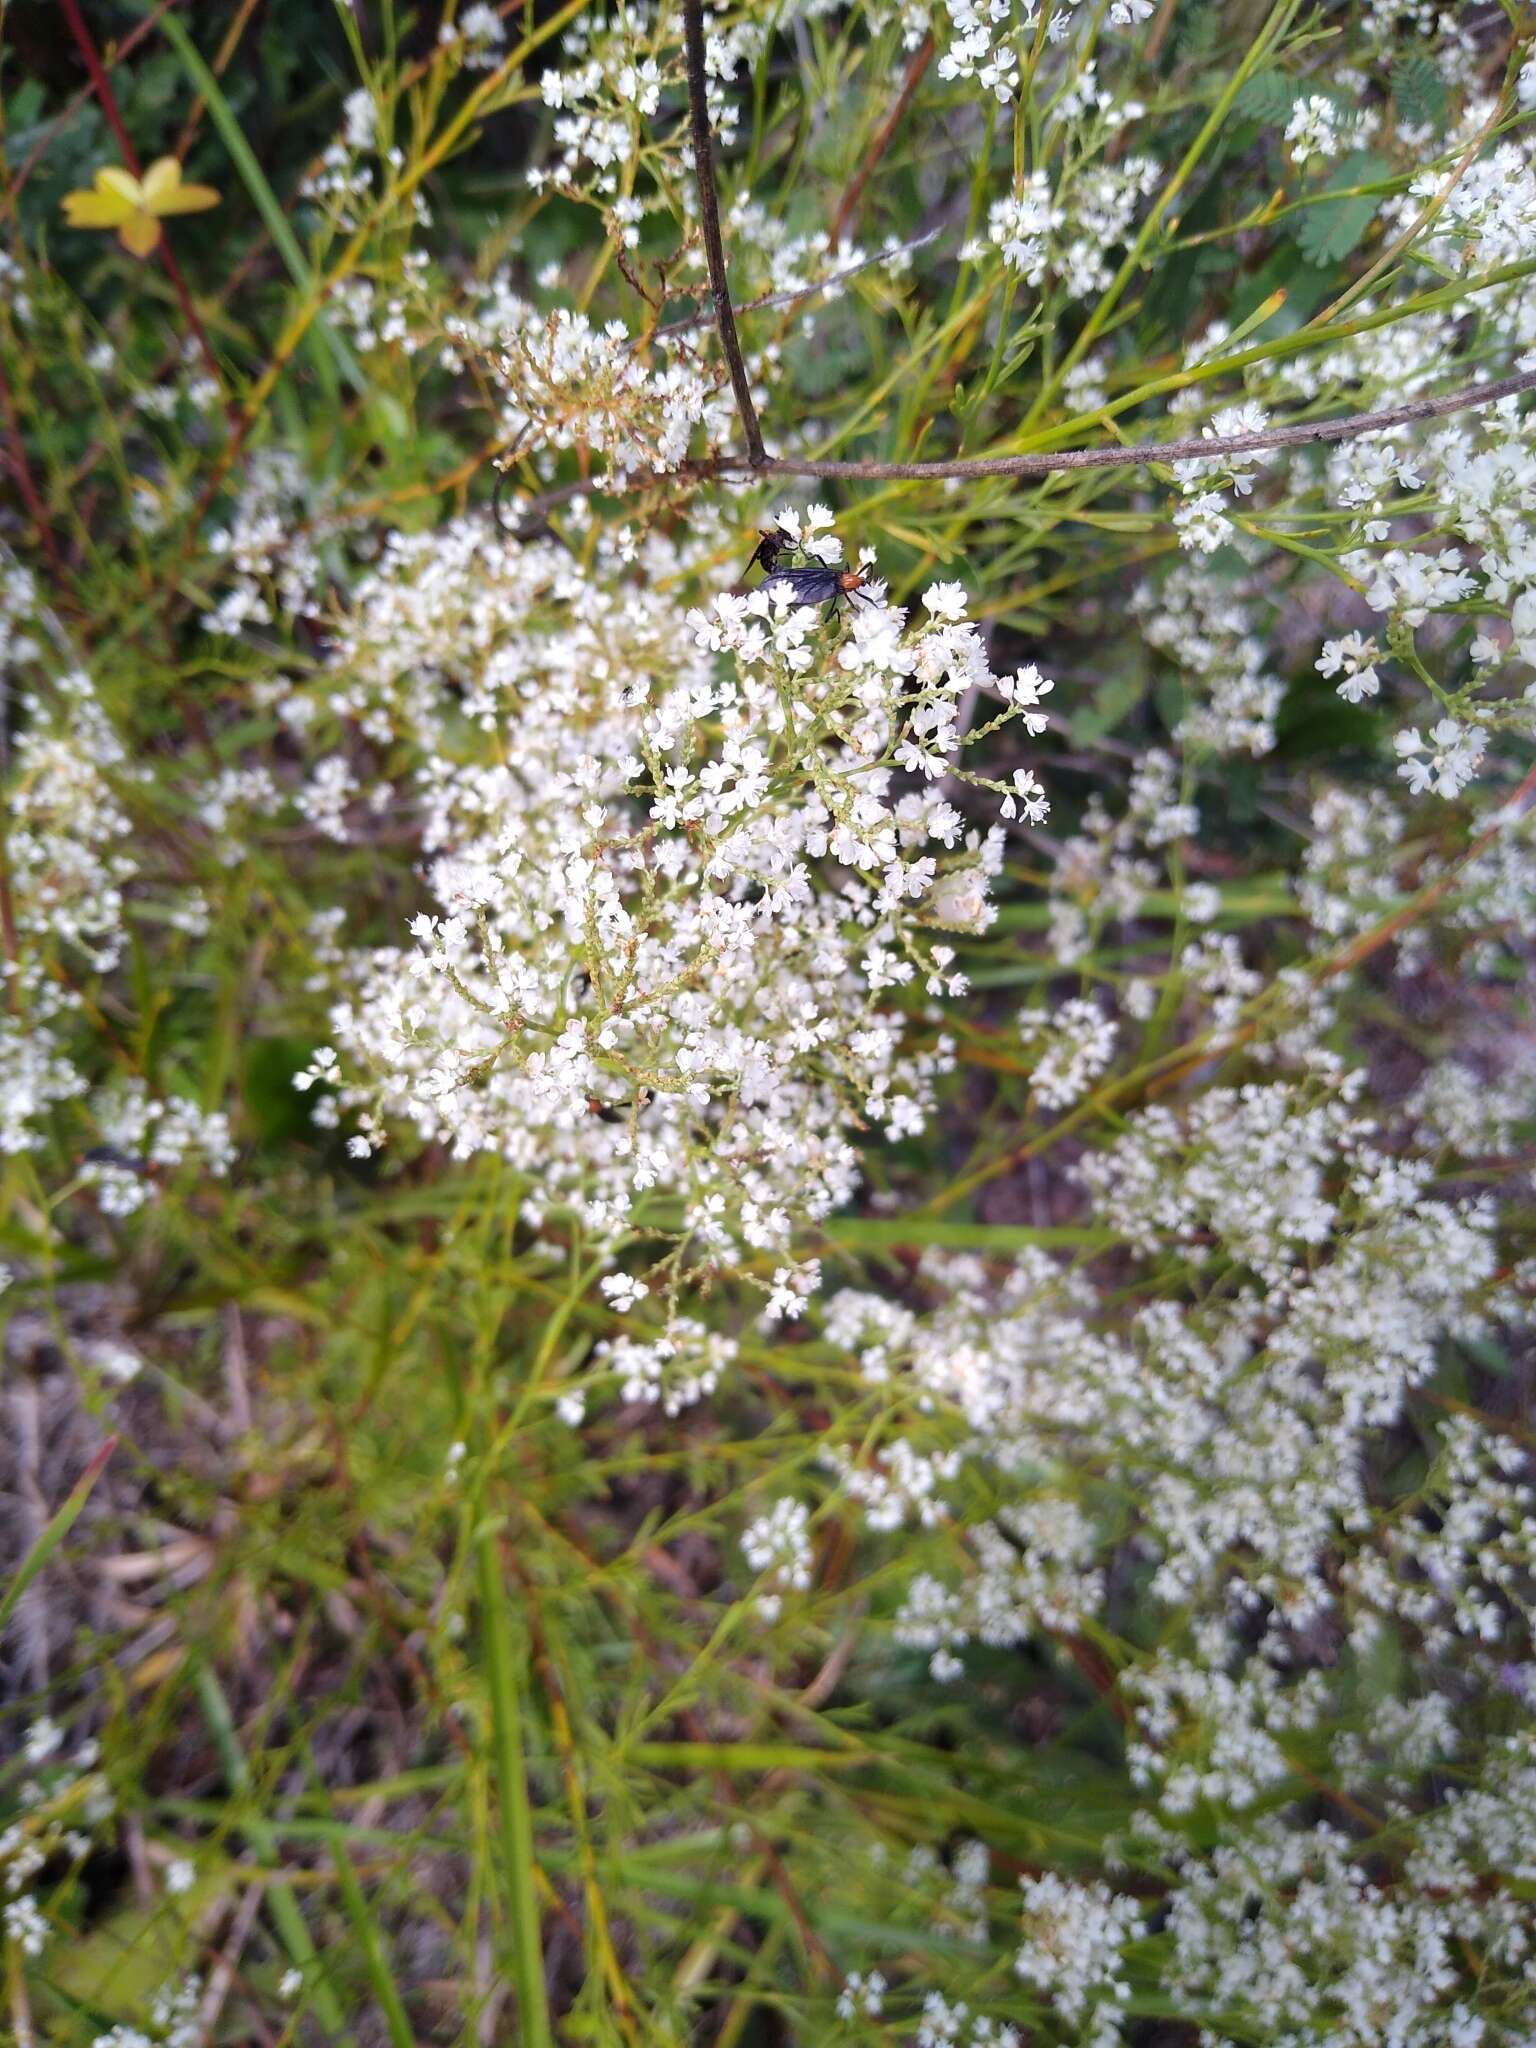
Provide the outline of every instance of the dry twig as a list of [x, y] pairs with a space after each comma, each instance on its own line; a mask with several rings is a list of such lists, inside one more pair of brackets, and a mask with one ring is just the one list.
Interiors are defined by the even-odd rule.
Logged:
[[706, 254], [717, 326], [729, 369], [736, 402], [748, 448], [748, 465], [755, 468], [764, 462], [765, 452], [738, 337], [728, 289], [725, 255], [720, 230], [707, 99], [704, 35], [701, 0], [683, 0], [685, 48], [695, 166], [700, 204], [701, 230]]
[[[1323, 420], [1293, 423], [1228, 437], [1188, 437], [1171, 441], [988, 457], [899, 462], [736, 456], [708, 457], [682, 465], [669, 476], [678, 481], [695, 481], [735, 474], [804, 477], [854, 481], [890, 481], [993, 477], [1040, 478], [1069, 470], [1145, 467], [1192, 459], [1219, 461], [1231, 456], [1361, 437], [1407, 424], [1487, 406], [1536, 388], [1536, 370], [1524, 372], [1462, 388], [1437, 398], [1408, 401], [1399, 406]], [[520, 538], [549, 511], [575, 497], [601, 493], [602, 485], [582, 478], [538, 495], [524, 504]], [[666, 475], [651, 475], [639, 488], [668, 481]]]

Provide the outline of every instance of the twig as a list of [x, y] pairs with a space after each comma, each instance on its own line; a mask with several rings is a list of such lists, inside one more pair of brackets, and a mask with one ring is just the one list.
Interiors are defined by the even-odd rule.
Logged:
[[253, 1414], [249, 1393], [246, 1350], [240, 1310], [237, 1303], [231, 1301], [226, 1307], [224, 1320], [225, 1334], [222, 1357], [226, 1388], [229, 1400], [229, 1425], [235, 1435], [246, 1435], [253, 1428]]
[[[1198, 458], [1217, 462], [1228, 456], [1362, 437], [1401, 425], [1483, 407], [1536, 388], [1536, 371], [1527, 371], [1430, 399], [1415, 400], [1396, 407], [1320, 421], [1296, 423], [1236, 436], [1204, 438], [992, 457], [906, 462], [869, 462], [799, 458], [724, 456], [703, 458], [644, 480], [645, 486], [669, 480], [694, 481], [734, 474], [797, 476], [855, 481], [920, 480], [948, 478], [1041, 477], [1068, 470], [1150, 466]], [[523, 530], [551, 509], [576, 497], [602, 493], [603, 485], [584, 479], [561, 485], [526, 502]]]
[[701, 229], [706, 254], [717, 327], [728, 365], [737, 406], [748, 448], [748, 467], [759, 468], [767, 459], [739, 343], [729, 293], [715, 187], [712, 141], [708, 114], [704, 35], [701, 0], [683, 0], [686, 60], [696, 177], [699, 194]]
[[868, 180], [881, 160], [934, 55], [935, 39], [930, 29], [913, 55], [899, 91], [857, 171], [844, 192], [834, 217], [830, 240], [834, 249], [840, 245], [847, 225], [857, 208]]
[[[60, 5], [89, 74], [98, 102], [116, 139], [126, 167], [135, 178], [141, 177], [141, 164], [125, 128], [110, 81], [77, 0], [60, 0]], [[216, 388], [224, 392], [223, 374], [168, 238], [162, 232], [157, 249], [189, 327], [196, 340]], [[233, 399], [226, 394], [223, 402], [232, 426], [240, 414]]]
[[780, 474], [871, 480], [917, 480], [928, 478], [1048, 475], [1055, 470], [1141, 466], [1193, 459], [1219, 459], [1229, 456], [1356, 437], [1489, 404], [1536, 387], [1536, 371], [1528, 371], [1431, 399], [1411, 401], [1396, 407], [1324, 421], [1298, 423], [1231, 437], [1190, 437], [1170, 442], [985, 458], [963, 458], [901, 463], [769, 458], [757, 466], [732, 457], [722, 458], [716, 466], [725, 474], [752, 466]]

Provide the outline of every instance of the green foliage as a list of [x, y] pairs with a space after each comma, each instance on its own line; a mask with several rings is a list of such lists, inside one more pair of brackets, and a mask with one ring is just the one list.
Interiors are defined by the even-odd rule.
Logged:
[[1296, 95], [1296, 86], [1279, 70], [1266, 69], [1254, 73], [1243, 85], [1234, 102], [1233, 110], [1240, 118], [1269, 126], [1283, 124], [1288, 117]]
[[1444, 130], [1449, 116], [1449, 97], [1445, 81], [1431, 59], [1422, 52], [1407, 51], [1392, 66], [1390, 81], [1392, 101], [1401, 119], [1414, 126], [1437, 132]]
[[1323, 191], [1342, 195], [1313, 202], [1297, 217], [1296, 242], [1308, 262], [1322, 269], [1338, 265], [1359, 246], [1377, 213], [1380, 201], [1376, 191], [1370, 190], [1386, 175], [1389, 167], [1383, 160], [1366, 151], [1353, 151], [1334, 166]]

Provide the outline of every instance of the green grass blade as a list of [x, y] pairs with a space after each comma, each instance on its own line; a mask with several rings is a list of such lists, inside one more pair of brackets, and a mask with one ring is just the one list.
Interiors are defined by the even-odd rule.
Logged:
[[507, 1593], [499, 1560], [497, 1527], [482, 1528], [476, 1539], [482, 1625], [493, 1718], [493, 1743], [512, 1938], [511, 1966], [521, 2021], [520, 2048], [549, 2048], [552, 2040], [545, 1985], [531, 1817], [524, 1753], [523, 1718], [507, 1605]]
[[0, 1632], [4, 1629], [24, 1593], [57, 1549], [82, 1510], [116, 1447], [118, 1439], [115, 1435], [108, 1439], [91, 1458], [73, 1489], [52, 1517], [23, 1561], [0, 1601]]
[[[199, 94], [205, 99], [213, 122], [295, 285], [308, 294], [318, 290], [316, 277], [217, 80], [174, 11], [163, 12], [158, 25], [173, 46]], [[316, 315], [315, 327], [337, 370], [359, 395], [367, 396], [369, 383], [343, 339], [326, 322], [323, 315]]]
[[[276, 1877], [266, 1886], [266, 1901], [289, 1958], [302, 1973], [319, 2020], [340, 2043], [351, 2043], [342, 2008], [322, 1963], [294, 1893], [286, 1881]], [[251, 1789], [249, 1769], [226, 1698], [211, 1668], [199, 1663], [195, 1682], [200, 1702], [232, 1795], [247, 1795]], [[275, 1837], [258, 1816], [246, 1813], [239, 1823], [262, 1867], [276, 1869], [280, 1861]]]
[[394, 2048], [415, 2048], [415, 2038], [391, 1970], [382, 1932], [359, 1882], [352, 1861], [339, 1841], [333, 1841], [331, 1851], [344, 1909], [352, 1925]]
[[903, 1246], [935, 1246], [986, 1251], [1004, 1254], [1029, 1246], [1075, 1249], [1101, 1249], [1116, 1241], [1113, 1231], [1087, 1226], [1053, 1226], [993, 1225], [913, 1216], [893, 1219], [838, 1218], [819, 1226], [822, 1235], [834, 1244], [852, 1250], [882, 1250]]

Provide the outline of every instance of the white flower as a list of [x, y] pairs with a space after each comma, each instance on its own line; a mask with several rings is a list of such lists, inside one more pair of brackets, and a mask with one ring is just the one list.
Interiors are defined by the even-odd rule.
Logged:
[[1053, 1010], [1027, 1009], [1019, 1015], [1019, 1033], [1025, 1045], [1045, 1047], [1030, 1079], [1034, 1095], [1049, 1108], [1065, 1108], [1080, 1099], [1094, 1079], [1105, 1071], [1113, 1057], [1117, 1038], [1117, 1027], [1090, 998], [1071, 998]]
[[1339, 112], [1334, 102], [1323, 95], [1313, 94], [1295, 101], [1284, 136], [1298, 165], [1315, 156], [1328, 160], [1338, 155], [1342, 146]]
[[1339, 639], [1325, 642], [1315, 667], [1323, 677], [1332, 677], [1342, 670], [1344, 679], [1337, 685], [1338, 694], [1347, 702], [1358, 703], [1377, 694], [1380, 682], [1374, 665], [1380, 658], [1380, 649], [1375, 641], [1352, 632]]
[[628, 1273], [615, 1273], [604, 1276], [600, 1282], [600, 1288], [611, 1308], [620, 1313], [627, 1312], [647, 1298], [647, 1290], [641, 1282]]
[[987, 929], [997, 913], [988, 898], [986, 877], [980, 868], [969, 866], [941, 873], [923, 906], [927, 921], [949, 929], [977, 932]]
[[1, 1916], [6, 1936], [19, 1948], [24, 1956], [34, 1959], [41, 1955], [49, 1937], [48, 1923], [30, 1893], [5, 1903]]
[[108, 1379], [118, 1385], [127, 1385], [137, 1378], [143, 1367], [143, 1356], [129, 1346], [114, 1339], [100, 1339], [92, 1341], [87, 1352], [90, 1363]]
[[1033, 824], [1043, 823], [1049, 812], [1049, 803], [1036, 777], [1029, 770], [1017, 769], [1013, 773], [1011, 793], [1004, 798], [1000, 807], [1002, 818], [1013, 819], [1021, 810], [1027, 821]]
[[966, 615], [967, 595], [964, 586], [958, 582], [940, 583], [929, 585], [923, 593], [923, 605], [938, 619], [950, 622], [962, 621]]
[[740, 1542], [744, 1556], [755, 1571], [769, 1575], [770, 1587], [778, 1591], [790, 1590], [803, 1591], [810, 1586], [814, 1555], [809, 1533], [810, 1514], [805, 1505], [787, 1497], [779, 1500], [768, 1513], [755, 1519], [744, 1531]]
[[1213, 553], [1234, 537], [1234, 528], [1226, 516], [1221, 492], [1209, 491], [1187, 500], [1173, 511], [1172, 523], [1178, 534], [1181, 548], [1201, 554]]
[[1487, 734], [1480, 725], [1461, 726], [1454, 718], [1445, 717], [1430, 730], [1427, 743], [1416, 728], [1403, 729], [1394, 735], [1394, 746], [1401, 759], [1398, 772], [1415, 795], [1430, 791], [1448, 799], [1454, 798], [1475, 776], [1486, 746]]
[[29, 1765], [35, 1767], [50, 1760], [62, 1746], [65, 1732], [49, 1715], [43, 1715], [29, 1725], [24, 1741], [23, 1752]]
[[321, 1047], [312, 1056], [311, 1065], [294, 1074], [292, 1085], [301, 1092], [306, 1092], [318, 1084], [333, 1085], [338, 1077], [338, 1055], [332, 1047]]
[[837, 2016], [847, 2021], [859, 2018], [877, 2019], [882, 2011], [884, 1994], [887, 1988], [886, 1981], [880, 1971], [872, 1971], [866, 1975], [858, 1971], [851, 1971], [845, 1979], [836, 2003]]

